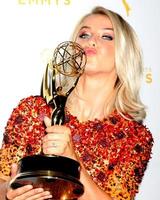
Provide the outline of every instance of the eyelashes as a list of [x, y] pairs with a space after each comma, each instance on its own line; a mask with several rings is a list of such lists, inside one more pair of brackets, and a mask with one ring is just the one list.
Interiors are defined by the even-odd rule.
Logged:
[[105, 40], [111, 40], [109, 41], [113, 40], [113, 36], [108, 35], [104, 35], [101, 37]]
[[[81, 35], [80, 33], [78, 37], [81, 39], [90, 39], [92, 36], [92, 34], [88, 33], [81, 33]], [[114, 39], [113, 36], [112, 36], [108, 34], [103, 34], [105, 35], [100, 36], [101, 39], [111, 41]]]
[[92, 36], [89, 34], [85, 33], [81, 33], [79, 36], [79, 38], [84, 39], [88, 39]]

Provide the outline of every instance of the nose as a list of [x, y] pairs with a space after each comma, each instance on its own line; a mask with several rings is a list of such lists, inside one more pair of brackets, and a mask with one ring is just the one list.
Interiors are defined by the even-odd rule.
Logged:
[[97, 41], [96, 37], [92, 36], [89, 41], [89, 45], [92, 47], [96, 47], [97, 45]]

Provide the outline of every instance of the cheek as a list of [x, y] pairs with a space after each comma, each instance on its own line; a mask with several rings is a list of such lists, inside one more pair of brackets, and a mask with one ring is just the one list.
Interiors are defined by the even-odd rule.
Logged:
[[75, 41], [76, 43], [80, 44], [81, 42], [79, 38], [76, 38]]
[[115, 56], [114, 48], [112, 46], [105, 48], [101, 48], [100, 55], [102, 61], [106, 60], [104, 61], [108, 62], [114, 62]]
[[107, 47], [104, 47], [100, 49], [101, 54], [104, 56], [108, 57], [109, 56], [114, 57], [115, 51], [114, 52], [114, 47], [111, 43], [111, 45], [107, 45]]
[[113, 68], [115, 65], [115, 55], [114, 48], [112, 47], [109, 47], [105, 48], [101, 48], [101, 50], [99, 56], [99, 61], [103, 67], [104, 64], [104, 62], [107, 67], [108, 68]]
[[85, 41], [79, 38], [76, 38], [75, 42], [79, 44], [82, 48], [85, 46]]

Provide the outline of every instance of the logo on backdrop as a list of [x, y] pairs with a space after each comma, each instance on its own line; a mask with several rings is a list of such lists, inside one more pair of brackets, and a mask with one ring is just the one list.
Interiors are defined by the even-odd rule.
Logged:
[[47, 6], [54, 5], [58, 6], [61, 5], [69, 5], [71, 4], [71, 0], [18, 0], [18, 4], [21, 5], [49, 5]]
[[126, 0], [122, 0], [122, 2], [125, 8], [127, 15], [128, 17], [129, 15], [130, 10], [131, 12], [131, 8]]
[[145, 67], [144, 71], [144, 75], [145, 83], [150, 84], [154, 81], [153, 80], [152, 69], [149, 67]]
[[[57, 6], [62, 5], [70, 5], [72, 0], [17, 0], [18, 4], [21, 5], [28, 5], [32, 6], [37, 5], [42, 5], [46, 6], [46, 5], [50, 6], [53, 5]], [[122, 0], [122, 4], [123, 4], [126, 11], [127, 16], [129, 16], [129, 12], [131, 11], [131, 8], [128, 3], [127, 0]]]

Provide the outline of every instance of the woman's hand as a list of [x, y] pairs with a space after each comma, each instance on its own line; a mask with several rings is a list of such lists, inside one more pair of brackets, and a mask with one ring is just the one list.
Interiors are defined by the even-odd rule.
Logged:
[[47, 117], [45, 117], [44, 121], [46, 125], [46, 136], [44, 136], [43, 141], [43, 152], [44, 154], [48, 154], [53, 155], [53, 154], [62, 156], [69, 157], [69, 158], [77, 160], [76, 157], [73, 147], [71, 137], [71, 133], [69, 128], [65, 126], [59, 125], [57, 125], [51, 126], [51, 120]]
[[[46, 191], [45, 192], [43, 188], [35, 188], [34, 190], [32, 185], [28, 185], [21, 187], [17, 189], [11, 189], [13, 188], [9, 187], [9, 183], [6, 185], [8, 185], [6, 193], [6, 199], [11, 200], [43, 200], [52, 198], [52, 195], [50, 195], [50, 192]], [[18, 165], [14, 164], [11, 169], [11, 180], [16, 176], [17, 172], [17, 166]]]

